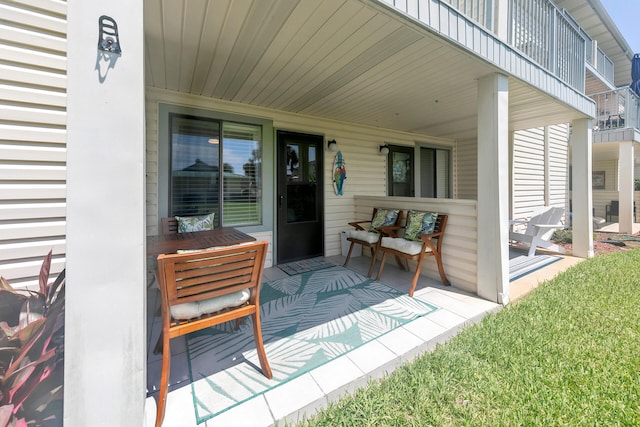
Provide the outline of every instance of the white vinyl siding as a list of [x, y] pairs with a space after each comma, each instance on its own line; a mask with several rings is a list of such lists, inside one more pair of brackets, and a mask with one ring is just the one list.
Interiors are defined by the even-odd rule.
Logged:
[[[274, 129], [325, 135], [324, 183], [325, 251], [326, 256], [341, 254], [340, 232], [349, 228], [347, 222], [356, 220], [354, 202], [354, 196], [383, 196], [387, 195], [386, 168], [386, 156], [379, 155], [379, 146], [387, 142], [399, 145], [416, 146], [415, 141], [446, 147], [451, 147], [454, 167], [453, 189], [454, 198], [456, 193], [455, 185], [456, 181], [455, 174], [456, 149], [455, 142], [436, 138], [432, 140], [423, 136], [376, 128], [360, 126], [313, 117], [282, 112], [203, 97], [184, 94], [148, 87], [146, 96], [147, 178], [147, 234], [152, 235], [158, 232], [160, 208], [157, 195], [167, 189], [158, 188], [158, 125], [159, 103], [182, 105], [214, 111], [273, 120]], [[335, 195], [332, 185], [332, 167], [335, 154], [326, 150], [326, 141], [335, 139], [346, 163], [347, 178], [343, 196]], [[264, 186], [275, 186], [275, 181], [265, 181]], [[265, 164], [263, 168], [275, 168], [275, 164]], [[269, 218], [265, 216], [265, 225], [269, 226]]]
[[[469, 199], [475, 200], [478, 194], [477, 187], [477, 163], [478, 159], [477, 152], [478, 148], [476, 139], [458, 141], [457, 159], [455, 156], [453, 165], [454, 177], [454, 183], [456, 183], [455, 177], [457, 177], [457, 186], [454, 184], [454, 198]], [[457, 187], [457, 195], [455, 191]]]
[[544, 127], [520, 130], [513, 133], [512, 172], [512, 218], [527, 218], [535, 208], [547, 205], [567, 208], [568, 172], [568, 160], [567, 125], [558, 125], [545, 128]]
[[569, 164], [568, 158], [569, 154], [569, 149], [567, 141], [568, 135], [568, 125], [548, 126], [549, 143], [548, 160], [548, 204], [551, 206], [564, 207], [568, 209], [567, 203]]
[[2, 161], [0, 168], [0, 274], [16, 287], [35, 285], [43, 257], [52, 249], [54, 255], [51, 270], [54, 275], [63, 269], [65, 263], [66, 161], [66, 2], [53, 0], [0, 1], [0, 118], [0, 157]]

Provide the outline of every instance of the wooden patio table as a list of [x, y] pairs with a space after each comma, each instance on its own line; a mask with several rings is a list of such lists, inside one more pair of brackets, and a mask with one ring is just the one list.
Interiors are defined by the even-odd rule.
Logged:
[[179, 250], [183, 250], [204, 249], [219, 246], [229, 246], [241, 243], [256, 241], [255, 238], [236, 229], [228, 227], [205, 231], [179, 233], [155, 235], [147, 237], [147, 256], [156, 258], [158, 255], [163, 254], [175, 253]]

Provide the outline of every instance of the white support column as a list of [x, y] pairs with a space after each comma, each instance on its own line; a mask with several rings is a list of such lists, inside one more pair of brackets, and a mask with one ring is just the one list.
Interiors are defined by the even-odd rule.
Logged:
[[508, 77], [498, 74], [494, 74], [481, 78], [478, 82], [478, 210], [477, 216], [478, 238], [478, 295], [489, 300], [505, 304], [509, 303], [508, 256], [509, 172]]
[[594, 257], [593, 240], [592, 190], [592, 137], [591, 122], [588, 118], [572, 121], [572, 221], [573, 255], [578, 257], [589, 258]]
[[[64, 427], [105, 426], [143, 426], [146, 380], [146, 326], [145, 147], [143, 1], [113, 0], [108, 2], [80, 1], [68, 2], [67, 168], [67, 269], [65, 345]], [[101, 15], [107, 15], [116, 20], [122, 55], [101, 55], [98, 50], [98, 20]]]
[[634, 187], [634, 146], [632, 141], [619, 143], [618, 175], [619, 183], [619, 232], [633, 234], [633, 224], [634, 220], [633, 215]]

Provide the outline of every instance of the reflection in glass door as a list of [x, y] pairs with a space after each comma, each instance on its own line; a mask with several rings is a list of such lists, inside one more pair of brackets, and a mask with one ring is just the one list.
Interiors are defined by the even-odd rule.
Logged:
[[388, 195], [393, 196], [414, 196], [414, 174], [413, 170], [414, 160], [414, 151], [413, 147], [397, 146], [389, 145], [388, 164]]
[[317, 220], [317, 201], [315, 196], [317, 192], [316, 149], [314, 145], [303, 143], [286, 144], [287, 163], [286, 168], [286, 189], [287, 211], [287, 223], [293, 223]]

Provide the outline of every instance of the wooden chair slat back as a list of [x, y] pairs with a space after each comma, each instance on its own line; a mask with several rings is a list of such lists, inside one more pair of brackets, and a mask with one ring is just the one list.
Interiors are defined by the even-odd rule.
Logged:
[[434, 229], [434, 233], [441, 233], [437, 240], [437, 246], [438, 252], [440, 252], [442, 245], [448, 220], [448, 215], [444, 214], [438, 214], [438, 215]]
[[448, 215], [444, 214], [438, 214], [438, 215], [434, 229], [434, 232], [439, 233], [444, 233], [448, 219]]
[[162, 219], [161, 217], [162, 233], [165, 234], [174, 234], [178, 233], [178, 223], [176, 218], [174, 217], [163, 217]]
[[180, 254], [159, 255], [158, 260], [159, 281], [162, 289], [165, 293], [169, 306], [189, 302], [198, 301], [228, 294], [249, 288], [253, 289], [260, 287], [268, 243], [267, 241], [253, 243]]

